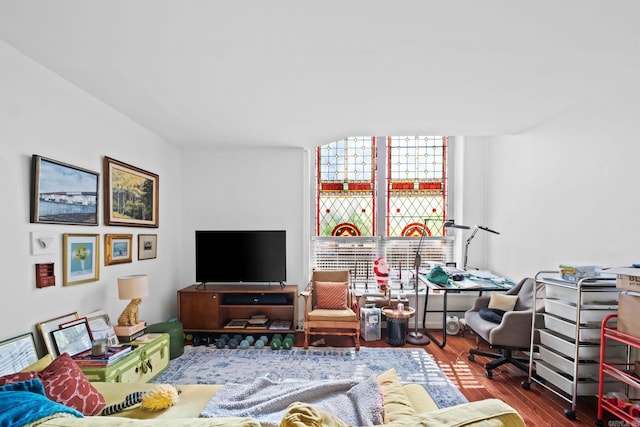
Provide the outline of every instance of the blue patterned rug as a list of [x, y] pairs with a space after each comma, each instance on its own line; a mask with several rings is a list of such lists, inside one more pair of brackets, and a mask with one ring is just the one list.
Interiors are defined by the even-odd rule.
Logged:
[[395, 368], [401, 383], [412, 382], [422, 384], [440, 408], [468, 402], [462, 394], [439, 368], [431, 355], [421, 348], [373, 348], [361, 347], [358, 352], [353, 348], [343, 348], [325, 347], [308, 349], [296, 348], [288, 350], [254, 349], [217, 349], [213, 347], [200, 346], [196, 347], [186, 346], [183, 355], [170, 361], [170, 367], [152, 382], [157, 383], [188, 384], [219, 384], [232, 383], [247, 384], [259, 376], [265, 376], [273, 380], [298, 379], [320, 380], [347, 379], [361, 380], [370, 376], [379, 374], [391, 368]]

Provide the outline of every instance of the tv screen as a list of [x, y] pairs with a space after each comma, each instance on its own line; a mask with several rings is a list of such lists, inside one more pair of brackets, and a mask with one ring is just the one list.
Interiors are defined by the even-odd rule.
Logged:
[[195, 236], [196, 254], [196, 281], [202, 283], [220, 282], [224, 283], [237, 282], [255, 283], [268, 282], [278, 282], [282, 283], [286, 281], [286, 231], [282, 230], [238, 231], [220, 230], [197, 230]]

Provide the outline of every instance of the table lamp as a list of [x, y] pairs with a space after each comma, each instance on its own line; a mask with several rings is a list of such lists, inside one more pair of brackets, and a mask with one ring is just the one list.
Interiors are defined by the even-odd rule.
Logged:
[[130, 299], [130, 303], [127, 305], [118, 319], [118, 325], [123, 326], [135, 326], [139, 321], [139, 311], [138, 307], [142, 300], [142, 298], [148, 296], [149, 292], [148, 281], [148, 275], [132, 275], [118, 278], [118, 297], [123, 300]]

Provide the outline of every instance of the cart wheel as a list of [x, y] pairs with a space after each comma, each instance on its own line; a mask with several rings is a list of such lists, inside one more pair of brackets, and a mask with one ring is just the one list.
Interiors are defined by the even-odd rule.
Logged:
[[575, 420], [576, 418], [576, 414], [574, 410], [571, 410], [565, 409], [564, 412], [565, 417], [571, 420]]
[[493, 376], [492, 371], [488, 370], [486, 370], [485, 373], [485, 377], [491, 379]]
[[531, 387], [531, 383], [527, 381], [523, 381], [522, 380], [521, 385], [524, 390], [530, 390]]
[[470, 361], [474, 361], [474, 355], [470, 353], [468, 355], [468, 360]]

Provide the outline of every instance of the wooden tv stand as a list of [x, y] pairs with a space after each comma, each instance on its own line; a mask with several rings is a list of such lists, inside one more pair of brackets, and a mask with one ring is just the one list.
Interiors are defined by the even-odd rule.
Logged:
[[[177, 294], [178, 310], [178, 320], [182, 323], [184, 331], [193, 332], [254, 334], [277, 333], [291, 333], [295, 332], [297, 321], [296, 303], [298, 295], [298, 285], [282, 285], [276, 284], [272, 285], [218, 284], [208, 284], [206, 285], [192, 285], [179, 290]], [[264, 314], [271, 320], [291, 320], [291, 328], [282, 330], [249, 327], [243, 328], [224, 328], [231, 319], [247, 319], [256, 314]]]

